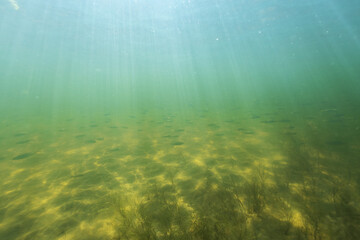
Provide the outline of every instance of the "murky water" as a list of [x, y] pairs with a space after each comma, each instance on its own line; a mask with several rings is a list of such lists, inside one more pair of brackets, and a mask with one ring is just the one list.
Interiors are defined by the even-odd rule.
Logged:
[[360, 117], [359, 80], [360, 20], [357, 13], [360, 5], [355, 1], [260, 1], [147, 1], [103, 2], [37, 1], [10, 0], [0, 4], [0, 239], [310, 239], [360, 239]]

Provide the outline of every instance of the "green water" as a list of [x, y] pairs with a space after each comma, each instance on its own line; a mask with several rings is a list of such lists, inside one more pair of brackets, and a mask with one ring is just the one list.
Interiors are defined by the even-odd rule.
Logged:
[[0, 239], [87, 239], [345, 239], [360, 239], [360, 80], [360, 29], [359, 4], [356, 0], [302, 1], [283, 0], [255, 1], [177, 1], [94, 1], [90, 2], [9, 0], [0, 3]]

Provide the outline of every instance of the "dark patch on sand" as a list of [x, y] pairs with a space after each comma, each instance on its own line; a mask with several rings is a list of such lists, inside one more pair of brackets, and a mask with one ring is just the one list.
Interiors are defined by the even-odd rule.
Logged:
[[30, 140], [25, 140], [21, 141], [15, 143], [17, 144], [24, 144], [30, 142]]
[[345, 142], [344, 142], [340, 140], [333, 140], [331, 141], [327, 141], [326, 144], [333, 146], [340, 146], [345, 145]]
[[19, 137], [27, 135], [24, 133], [18, 133], [13, 135], [16, 137]]
[[266, 121], [260, 121], [263, 123], [267, 124], [271, 124], [277, 122], [274, 120], [268, 120]]
[[14, 160], [19, 160], [27, 158], [33, 155], [33, 153], [25, 153], [23, 154], [17, 155], [17, 156], [12, 159]]

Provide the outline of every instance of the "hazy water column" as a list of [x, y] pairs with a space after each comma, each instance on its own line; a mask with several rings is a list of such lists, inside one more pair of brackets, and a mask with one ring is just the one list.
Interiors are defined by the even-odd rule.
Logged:
[[[164, 104], [182, 107], [201, 104], [218, 106], [232, 104], [250, 104], [250, 99], [264, 98], [279, 94], [288, 97], [305, 94], [315, 96], [329, 91], [344, 94], [359, 89], [359, 84], [355, 80], [359, 75], [357, 68], [359, 61], [359, 21], [356, 10], [359, 3], [352, 1], [345, 3], [338, 1], [303, 1], [299, 3], [292, 1], [211, 1], [124, 1], [120, 2], [110, 1], [75, 2], [69, 1], [57, 1], [50, 3], [45, 1], [9, 2], [1, 4], [1, 48], [2, 102], [10, 101], [13, 106], [23, 106], [23, 103], [36, 107], [43, 105], [42, 109], [79, 106], [98, 107], [123, 105], [132, 108], [143, 105], [156, 106]], [[343, 83], [338, 86], [340, 77]]]

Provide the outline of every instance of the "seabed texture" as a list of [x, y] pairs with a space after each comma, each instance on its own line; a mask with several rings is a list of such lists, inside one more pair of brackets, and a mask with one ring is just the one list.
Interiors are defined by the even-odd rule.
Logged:
[[359, 235], [359, 168], [357, 159], [360, 154], [359, 130], [351, 131], [350, 126], [356, 124], [359, 118], [352, 115], [354, 109], [323, 108], [323, 106], [311, 106], [313, 111], [299, 120], [296, 112], [289, 114], [285, 107], [278, 105], [275, 109], [242, 111], [238, 109], [220, 112], [195, 111], [187, 116], [171, 113], [142, 111], [136, 114], [119, 117], [109, 112], [96, 114], [96, 118], [90, 121], [80, 116], [70, 118], [66, 115], [55, 122], [48, 119], [12, 117], [15, 121], [1, 120], [1, 157], [0, 235], [2, 239], [356, 239]]

